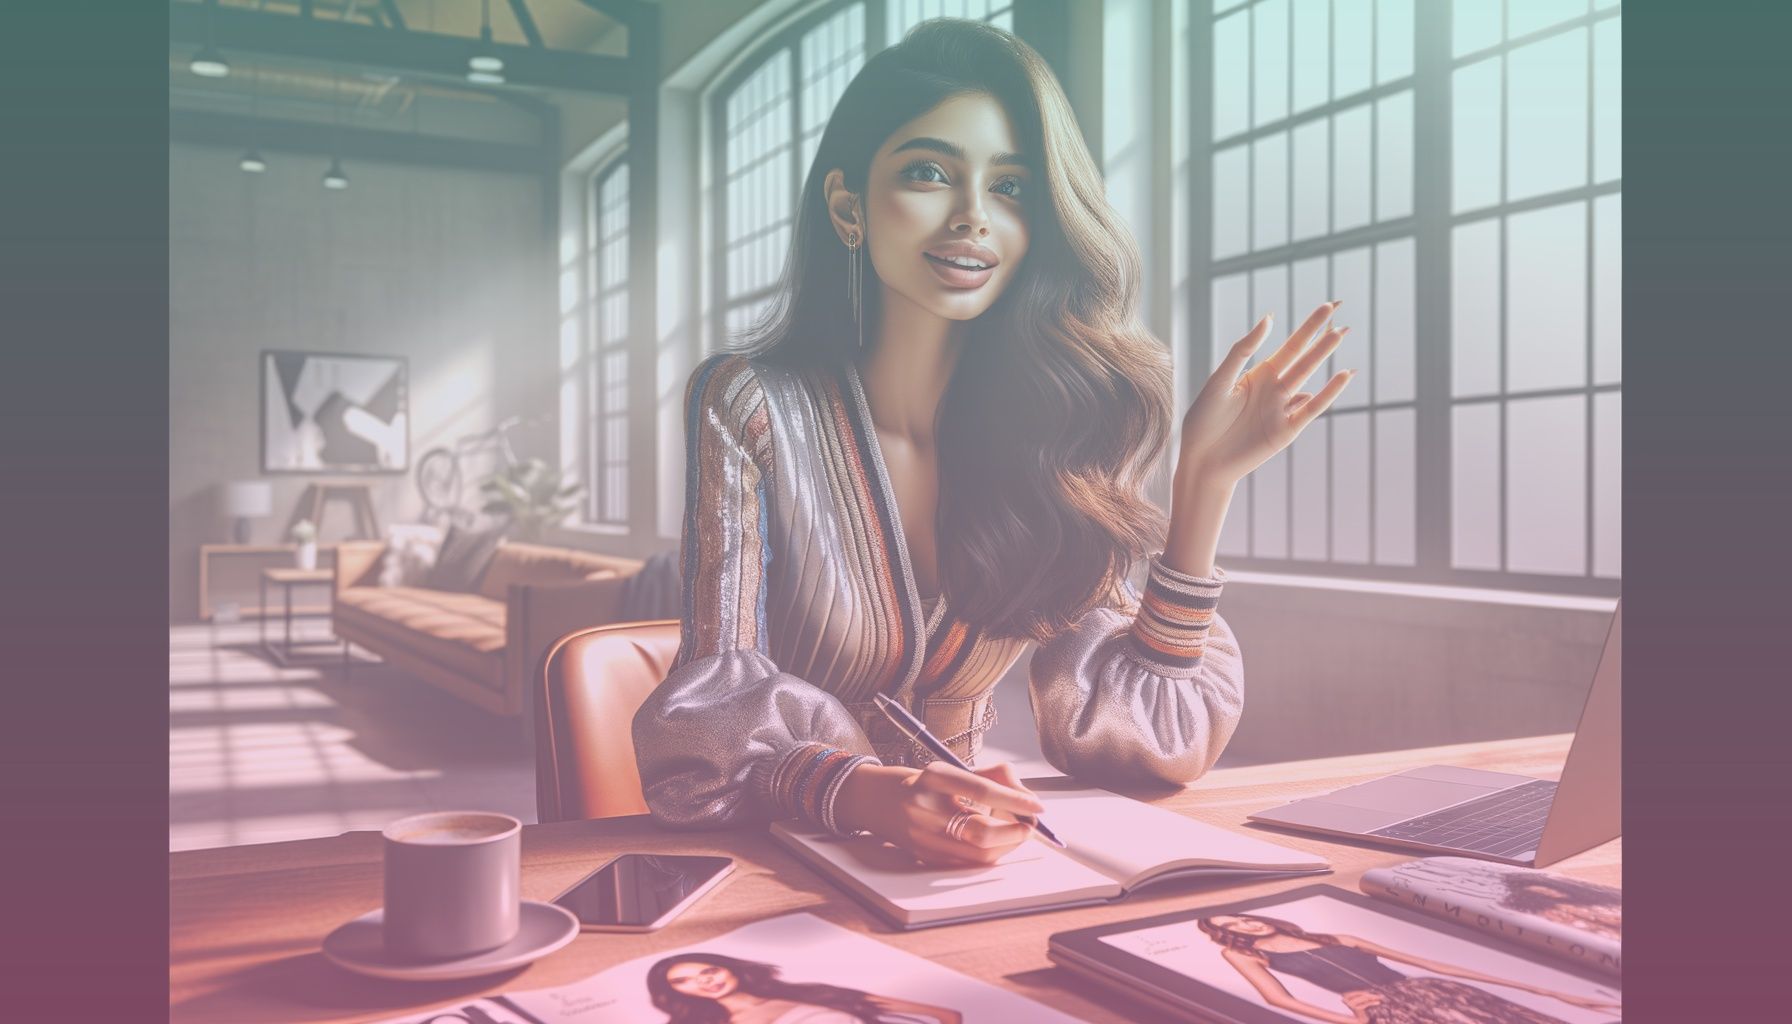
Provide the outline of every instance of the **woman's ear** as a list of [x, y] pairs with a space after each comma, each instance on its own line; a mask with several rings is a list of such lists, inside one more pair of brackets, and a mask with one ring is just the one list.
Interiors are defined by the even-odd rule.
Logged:
[[823, 189], [827, 204], [829, 217], [842, 244], [846, 244], [849, 237], [855, 235], [861, 243], [865, 235], [861, 206], [856, 195], [846, 189], [842, 170], [835, 168], [825, 176]]

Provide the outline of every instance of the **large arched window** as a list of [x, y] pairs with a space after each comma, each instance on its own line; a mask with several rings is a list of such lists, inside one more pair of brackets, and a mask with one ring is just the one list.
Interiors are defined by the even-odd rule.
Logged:
[[1190, 24], [1191, 129], [1198, 171], [1191, 210], [1193, 365], [1206, 373], [1263, 312], [1275, 313], [1278, 340], [1314, 305], [1344, 299], [1336, 321], [1354, 328], [1330, 363], [1363, 370], [1344, 397], [1291, 448], [1254, 473], [1236, 499], [1220, 547], [1228, 565], [1245, 568], [1613, 594], [1620, 571], [1619, 6], [1616, 0], [1545, 3], [1517, 0], [1216, 0]]
[[941, 16], [980, 18], [1010, 30], [1012, 3], [975, 0], [862, 0], [827, 5], [775, 33], [714, 90], [711, 112], [717, 182], [715, 263], [711, 270], [715, 313], [711, 339], [718, 342], [747, 327], [767, 307], [789, 247], [796, 199], [821, 134], [837, 100], [868, 55], [925, 20]]

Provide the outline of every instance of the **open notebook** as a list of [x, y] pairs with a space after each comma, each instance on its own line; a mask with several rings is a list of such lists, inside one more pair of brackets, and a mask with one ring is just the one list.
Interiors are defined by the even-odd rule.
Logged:
[[845, 839], [785, 822], [772, 823], [772, 836], [896, 926], [906, 929], [1115, 901], [1142, 886], [1167, 879], [1245, 873], [1265, 877], [1329, 871], [1329, 863], [1314, 856], [1194, 821], [1181, 815], [1102, 790], [1084, 789], [1039, 795], [1047, 807], [1042, 817], [1069, 847], [1062, 851], [1031, 839], [991, 866], [961, 869], [932, 869], [917, 864], [908, 854], [867, 835]]

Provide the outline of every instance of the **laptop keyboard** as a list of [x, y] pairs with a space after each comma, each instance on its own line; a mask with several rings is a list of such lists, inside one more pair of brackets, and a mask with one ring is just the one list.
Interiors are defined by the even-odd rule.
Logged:
[[1368, 834], [1510, 858], [1535, 854], [1557, 785], [1553, 781], [1536, 780], [1436, 812], [1407, 820], [1374, 831]]

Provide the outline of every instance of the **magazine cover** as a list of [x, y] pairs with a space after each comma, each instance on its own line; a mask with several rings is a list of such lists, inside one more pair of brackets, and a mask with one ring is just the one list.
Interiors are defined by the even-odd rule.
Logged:
[[1621, 1020], [1621, 991], [1616, 985], [1531, 954], [1478, 943], [1472, 933], [1429, 921], [1422, 915], [1330, 886], [1310, 886], [1291, 893], [1053, 936], [1054, 958], [1164, 1001], [1223, 1020], [1265, 1024], [1603, 1024]]
[[1359, 883], [1365, 893], [1399, 901], [1423, 911], [1616, 974], [1621, 973], [1622, 894], [1620, 889], [1543, 871], [1460, 857], [1432, 857], [1367, 872]]
[[718, 1024], [1011, 1024], [1073, 1024], [1076, 1020], [1038, 1003], [807, 914], [792, 914], [749, 925], [695, 946], [631, 960], [569, 985], [482, 998], [387, 1020], [383, 1024], [647, 1024], [686, 1022]]

